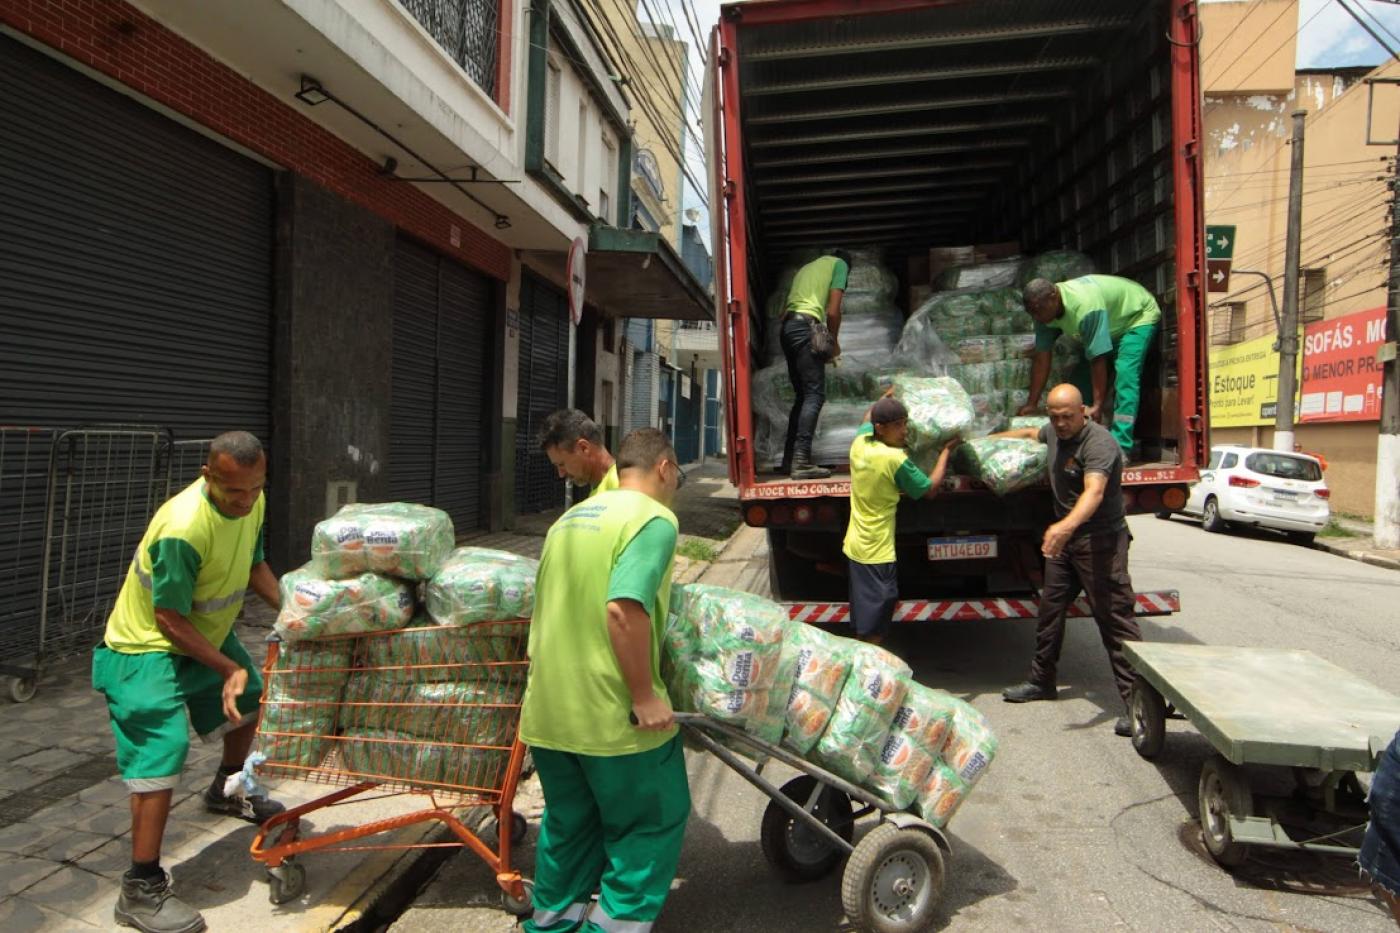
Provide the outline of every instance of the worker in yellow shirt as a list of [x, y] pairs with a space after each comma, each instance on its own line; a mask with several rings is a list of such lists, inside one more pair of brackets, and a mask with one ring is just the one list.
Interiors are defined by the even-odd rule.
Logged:
[[558, 476], [581, 488], [590, 488], [589, 496], [620, 487], [616, 462], [605, 445], [602, 429], [585, 413], [576, 409], [562, 409], [549, 414], [540, 433], [541, 447], [558, 472]]

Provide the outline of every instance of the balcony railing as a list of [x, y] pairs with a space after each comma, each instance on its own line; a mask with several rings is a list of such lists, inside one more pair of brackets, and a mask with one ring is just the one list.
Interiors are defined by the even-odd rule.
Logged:
[[406, 11], [418, 21], [459, 66], [492, 98], [496, 98], [500, 27], [500, 0], [400, 0]]

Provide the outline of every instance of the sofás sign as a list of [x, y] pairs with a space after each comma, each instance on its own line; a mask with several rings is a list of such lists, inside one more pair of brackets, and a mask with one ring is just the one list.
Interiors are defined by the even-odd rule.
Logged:
[[1380, 307], [1350, 315], [1311, 324], [1305, 330], [1302, 385], [1298, 420], [1303, 423], [1365, 421], [1379, 420], [1383, 368], [1377, 358], [1377, 350], [1383, 342], [1385, 326], [1385, 307]]

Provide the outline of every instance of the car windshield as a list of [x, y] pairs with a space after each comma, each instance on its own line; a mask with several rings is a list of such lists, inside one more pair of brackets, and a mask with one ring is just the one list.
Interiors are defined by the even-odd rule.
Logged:
[[1322, 472], [1320, 466], [1316, 461], [1283, 453], [1262, 452], [1249, 455], [1244, 464], [1251, 471], [1268, 476], [1301, 481], [1316, 482], [1322, 480]]

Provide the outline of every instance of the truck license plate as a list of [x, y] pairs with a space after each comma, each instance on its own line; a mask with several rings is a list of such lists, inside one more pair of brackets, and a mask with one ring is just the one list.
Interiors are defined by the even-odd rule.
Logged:
[[938, 537], [928, 538], [928, 560], [935, 561], [996, 558], [998, 553], [996, 535], [980, 536]]

